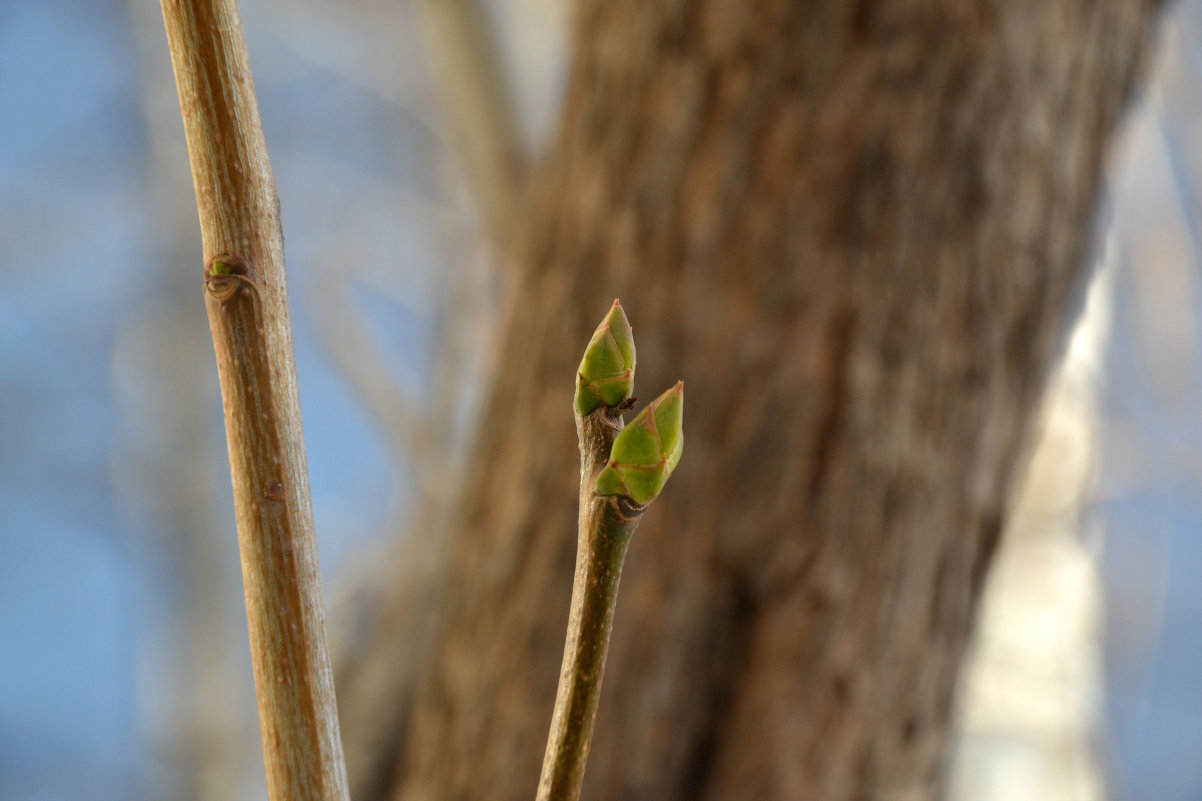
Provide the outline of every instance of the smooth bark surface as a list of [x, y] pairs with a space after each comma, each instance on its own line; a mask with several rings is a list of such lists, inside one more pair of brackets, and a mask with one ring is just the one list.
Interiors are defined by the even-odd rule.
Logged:
[[[1103, 151], [1135, 78], [1154, 3], [1119, 0], [816, 2], [585, 0], [579, 6], [575, 57], [560, 135], [527, 211], [519, 262], [522, 313], [509, 323], [504, 350], [525, 355], [500, 374], [486, 407], [536, 421], [539, 430], [493, 416], [481, 436], [461, 515], [426, 592], [432, 625], [403, 705], [383, 709], [389, 738], [352, 768], [361, 799], [526, 799], [535, 785], [571, 583], [574, 511], [570, 390], [577, 344], [587, 338], [593, 309], [619, 294], [638, 325], [641, 388], [684, 378], [690, 385], [689, 454], [630, 547], [617, 618], [637, 623], [615, 628], [584, 798], [668, 801], [924, 799], [935, 796], [956, 678], [984, 576], [1000, 534], [1014, 466], [1083, 271]], [[413, 641], [404, 624], [376, 632], [377, 642]], [[360, 709], [379, 690], [351, 682], [347, 692]], [[383, 621], [413, 620], [391, 609]]]
[[162, 4], [184, 120], [204, 246], [204, 290], [221, 383], [268, 793], [274, 801], [337, 801], [347, 796], [330, 661], [326, 645], [316, 546], [290, 327], [278, 201], [262, 134], [240, 20], [234, 0], [163, 0]]

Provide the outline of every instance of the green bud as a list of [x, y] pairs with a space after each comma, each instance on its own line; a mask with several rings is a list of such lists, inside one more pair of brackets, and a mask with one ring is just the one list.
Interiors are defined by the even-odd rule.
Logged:
[[597, 477], [596, 494], [625, 496], [638, 505], [645, 506], [658, 496], [680, 459], [683, 448], [683, 382], [679, 382], [639, 413], [617, 436], [612, 447], [609, 462]]
[[580, 363], [574, 402], [577, 412], [584, 417], [601, 405], [615, 409], [631, 396], [636, 358], [633, 336], [630, 324], [617, 299], [594, 333]]

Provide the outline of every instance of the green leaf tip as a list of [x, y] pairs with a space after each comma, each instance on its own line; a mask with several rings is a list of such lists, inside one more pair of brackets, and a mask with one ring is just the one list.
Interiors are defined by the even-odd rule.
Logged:
[[658, 496], [680, 460], [683, 449], [683, 382], [679, 382], [640, 412], [617, 436], [612, 447], [609, 462], [598, 476], [595, 489], [598, 495], [612, 495], [623, 496], [644, 507]]
[[583, 417], [600, 407], [617, 408], [632, 395], [636, 355], [631, 326], [619, 302], [616, 298], [613, 305], [592, 336], [579, 366], [574, 402], [577, 412]]
[[216, 259], [212, 261], [211, 269], [211, 273], [215, 275], [220, 275], [231, 274], [233, 271], [230, 265], [220, 259]]

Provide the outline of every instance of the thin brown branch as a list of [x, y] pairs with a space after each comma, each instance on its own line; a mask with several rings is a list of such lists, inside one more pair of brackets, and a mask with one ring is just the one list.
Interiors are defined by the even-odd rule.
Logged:
[[581, 462], [579, 537], [567, 636], [553, 716], [536, 801], [576, 801], [579, 797], [597, 711], [621, 573], [629, 542], [644, 509], [633, 505], [625, 498], [598, 495], [594, 490], [599, 473], [606, 466], [615, 437], [622, 426], [622, 418], [603, 406], [585, 416], [577, 415]]
[[517, 125], [492, 27], [480, 0], [419, 0], [416, 4], [434, 69], [440, 97], [451, 131], [452, 144], [463, 165], [471, 192], [477, 204], [486, 229], [494, 242], [503, 242], [509, 234], [513, 217], [518, 209], [526, 172], [526, 157]]
[[239, 14], [234, 0], [161, 0], [184, 121], [203, 238], [206, 300], [222, 389], [255, 680], [269, 794], [273, 801], [345, 801], [347, 793], [321, 599], [317, 554], [293, 354], [278, 202], [265, 146]]

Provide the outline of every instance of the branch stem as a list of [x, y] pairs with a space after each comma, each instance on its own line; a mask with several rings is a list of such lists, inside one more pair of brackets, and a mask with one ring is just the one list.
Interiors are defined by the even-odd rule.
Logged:
[[580, 512], [578, 548], [566, 644], [553, 716], [536, 801], [575, 801], [579, 796], [594, 726], [622, 568], [630, 539], [644, 510], [617, 496], [598, 496], [594, 490], [597, 476], [605, 465], [616, 434], [622, 427], [621, 416], [612, 417], [604, 404], [586, 416], [576, 415], [581, 454]]
[[316, 545], [292, 343], [278, 202], [262, 131], [239, 14], [234, 0], [161, 0], [183, 117], [204, 245], [205, 298], [220, 377], [268, 792], [272, 801], [347, 801], [346, 780], [324, 624]]

